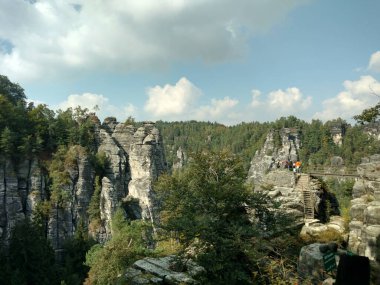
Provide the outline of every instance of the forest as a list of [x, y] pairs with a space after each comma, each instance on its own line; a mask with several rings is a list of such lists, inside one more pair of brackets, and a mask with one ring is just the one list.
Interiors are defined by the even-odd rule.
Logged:
[[[62, 188], [67, 177], [64, 171], [66, 164], [72, 163], [74, 151], [87, 153], [96, 172], [92, 202], [87, 210], [93, 226], [99, 219], [99, 184], [104, 174], [107, 157], [98, 152], [94, 136], [95, 126], [101, 124], [96, 115], [80, 107], [64, 110], [52, 110], [46, 105], [29, 103], [22, 87], [1, 74], [0, 79], [0, 167], [6, 167], [6, 161], [11, 160], [16, 164], [26, 159], [37, 158], [48, 179], [49, 191], [47, 200], [37, 205], [32, 219], [26, 219], [14, 225], [8, 245], [0, 244], [0, 284], [126, 284], [122, 277], [125, 269], [138, 259], [149, 256], [162, 256], [173, 254], [188, 256], [190, 247], [193, 259], [206, 268], [206, 274], [200, 277], [201, 284], [295, 284], [295, 264], [299, 249], [304, 243], [289, 226], [294, 220], [279, 209], [279, 205], [263, 194], [254, 192], [252, 187], [245, 183], [250, 162], [256, 151], [260, 150], [269, 131], [274, 130], [276, 144], [281, 145], [279, 132], [284, 128], [293, 128], [299, 135], [301, 142], [299, 157], [306, 167], [310, 165], [324, 166], [330, 164], [330, 159], [335, 156], [341, 156], [346, 166], [356, 167], [363, 157], [380, 152], [380, 142], [365, 132], [363, 123], [377, 119], [377, 114], [364, 113], [356, 117], [358, 124], [352, 125], [341, 119], [324, 122], [317, 120], [307, 122], [292, 116], [280, 118], [274, 122], [249, 122], [227, 127], [215, 122], [155, 122], [163, 138], [167, 162], [170, 169], [177, 159], [176, 152], [181, 147], [190, 159], [185, 167], [177, 171], [171, 169], [159, 178], [155, 185], [154, 190], [160, 202], [160, 225], [153, 225], [146, 221], [127, 219], [122, 208], [115, 212], [112, 221], [112, 238], [101, 245], [88, 233], [89, 225], [81, 224], [73, 237], [67, 240], [64, 246], [64, 253], [58, 260], [46, 233], [46, 219], [53, 204], [67, 203], [68, 198]], [[344, 134], [341, 147], [334, 143], [332, 133], [333, 127], [339, 127]], [[330, 180], [330, 188], [343, 189], [342, 200], [351, 195], [350, 185], [336, 185]], [[131, 119], [127, 123], [141, 124]], [[255, 213], [255, 219], [251, 219], [252, 209]]]

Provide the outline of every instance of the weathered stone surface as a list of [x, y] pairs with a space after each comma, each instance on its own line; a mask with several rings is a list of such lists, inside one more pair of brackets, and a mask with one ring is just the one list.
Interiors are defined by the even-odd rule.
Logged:
[[353, 187], [353, 194], [352, 192], [353, 198], [359, 198], [366, 194], [366, 184], [364, 180], [360, 179], [361, 180], [356, 181]]
[[357, 220], [362, 221], [364, 218], [364, 211], [367, 207], [367, 206], [364, 201], [361, 203], [353, 202], [350, 211], [350, 215], [352, 219], [353, 220]]
[[[300, 146], [300, 141], [298, 131], [297, 129], [285, 128], [280, 131], [271, 130], [268, 134], [266, 140], [262, 149], [256, 152], [252, 160], [248, 175], [248, 181], [255, 184], [258, 184], [262, 183], [263, 178], [266, 173], [271, 170], [278, 168], [278, 167], [283, 168], [284, 166], [284, 162], [289, 160], [296, 161], [298, 157], [297, 153]], [[280, 136], [281, 146], [276, 145], [275, 136]]]
[[317, 240], [321, 238], [322, 237], [326, 236], [326, 234], [331, 234], [331, 231], [334, 231], [336, 234], [336, 238], [344, 239], [344, 234], [346, 230], [345, 227], [345, 223], [343, 218], [339, 216], [333, 216], [330, 218], [330, 222], [324, 224], [316, 222], [315, 223], [305, 224], [302, 228], [302, 229], [299, 235], [305, 239], [313, 240]]
[[13, 226], [19, 221], [31, 215], [33, 207], [36, 205], [40, 198], [44, 196], [45, 190], [45, 181], [39, 169], [37, 161], [33, 160], [27, 160], [23, 161], [17, 165], [8, 160], [3, 160], [0, 164], [0, 232], [0, 237], [7, 245]]
[[[205, 273], [204, 268], [199, 266], [193, 262], [188, 260], [186, 264], [187, 271], [182, 272], [178, 272], [171, 269], [176, 267], [175, 264], [180, 261], [174, 256], [168, 256], [160, 258], [147, 258], [139, 260], [134, 263], [132, 268], [128, 268], [126, 275], [126, 280], [132, 280], [131, 284], [170, 284], [174, 285], [183, 284], [199, 284], [194, 278], [201, 275]], [[132, 283], [137, 281], [138, 279], [140, 283]]]
[[315, 243], [302, 247], [300, 252], [297, 269], [298, 274], [303, 278], [310, 280], [314, 284], [318, 284], [325, 280], [326, 274], [325, 276], [324, 270], [323, 255], [318, 248], [323, 244], [319, 243]]
[[364, 211], [364, 222], [369, 225], [380, 225], [380, 201], [374, 201], [369, 203], [366, 209]]
[[342, 167], [344, 164], [344, 162], [342, 158], [343, 157], [335, 156], [330, 159], [331, 166], [336, 167]]
[[172, 165], [173, 170], [177, 169], [181, 169], [185, 164], [187, 161], [187, 156], [182, 147], [179, 147], [176, 153], [176, 158], [174, 162], [173, 163], [173, 167]]
[[128, 196], [138, 199], [141, 211], [140, 215], [144, 219], [155, 221], [156, 211], [157, 213], [154, 194], [152, 190], [153, 183], [161, 173], [166, 170], [166, 166], [162, 142], [162, 139], [159, 134], [158, 130], [152, 123], [148, 122], [144, 126], [139, 128], [134, 135], [134, 144], [131, 145], [129, 152], [129, 161], [131, 172], [131, 180], [128, 186], [129, 191]]
[[380, 253], [380, 197], [380, 185], [379, 180], [380, 176], [380, 155], [379, 154], [362, 159], [362, 163], [358, 167], [358, 173], [363, 177], [355, 182], [353, 190], [353, 198], [351, 201], [352, 206], [350, 213], [352, 220], [349, 225], [350, 232], [349, 235], [349, 249], [353, 252], [360, 255], [367, 256], [371, 261], [371, 267], [379, 267]]
[[[136, 130], [133, 126], [118, 123], [114, 117], [107, 118], [101, 127], [97, 117], [93, 117], [96, 122], [94, 146], [99, 153], [104, 153], [110, 162], [106, 165], [105, 174], [102, 180], [99, 207], [101, 214], [101, 227], [91, 233], [100, 241], [104, 241], [111, 237], [110, 221], [113, 214], [120, 205], [125, 203], [126, 211], [131, 219], [142, 218], [154, 220], [155, 204], [155, 198], [152, 194], [152, 184], [162, 172], [166, 170], [166, 165], [162, 141], [158, 130], [152, 122], [147, 122], [140, 128]], [[11, 230], [16, 223], [26, 217], [32, 217], [33, 211], [38, 203], [48, 200], [47, 189], [47, 182], [48, 175], [35, 159], [22, 161], [17, 165], [12, 164], [9, 160], [2, 159], [0, 165], [0, 239], [7, 243]], [[67, 192], [69, 199], [62, 205], [52, 205], [51, 214], [48, 221], [48, 235], [55, 249], [60, 250], [65, 240], [74, 233], [80, 220], [86, 228], [89, 222], [87, 210], [94, 191], [95, 181], [95, 173], [94, 166], [85, 150], [79, 146], [75, 146], [70, 150], [76, 155], [74, 163], [66, 168], [70, 181], [60, 190]]]

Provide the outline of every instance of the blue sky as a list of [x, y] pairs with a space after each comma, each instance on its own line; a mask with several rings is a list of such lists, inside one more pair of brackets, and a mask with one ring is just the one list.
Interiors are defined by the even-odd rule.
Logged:
[[0, 74], [7, 75], [12, 81], [20, 83], [30, 100], [47, 104], [54, 109], [81, 106], [91, 109], [97, 104], [99, 117], [114, 116], [121, 121], [130, 115], [139, 120], [198, 120], [215, 121], [230, 125], [245, 121], [270, 121], [282, 116], [294, 115], [305, 120], [317, 118], [323, 121], [339, 117], [349, 120], [363, 109], [375, 104], [379, 99], [375, 94], [380, 95], [380, 1], [376, 0], [191, 0], [52, 0], [48, 1], [0, 0]]

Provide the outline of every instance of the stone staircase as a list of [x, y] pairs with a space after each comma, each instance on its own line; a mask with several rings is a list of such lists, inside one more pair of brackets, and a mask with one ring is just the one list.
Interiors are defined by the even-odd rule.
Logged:
[[304, 208], [304, 217], [305, 221], [314, 219], [314, 195], [310, 189], [310, 176], [307, 174], [298, 174], [298, 179], [296, 185], [296, 190], [302, 192], [303, 196]]

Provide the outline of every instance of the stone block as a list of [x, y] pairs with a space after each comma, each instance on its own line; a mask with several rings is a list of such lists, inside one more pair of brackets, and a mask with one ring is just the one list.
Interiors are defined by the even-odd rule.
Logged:
[[371, 202], [365, 210], [364, 213], [364, 222], [368, 225], [380, 225], [380, 202], [378, 201], [374, 201], [376, 202]]
[[367, 207], [367, 205], [363, 203], [361, 204], [355, 204], [353, 203], [350, 210], [350, 216], [352, 220], [364, 221], [364, 212]]

